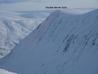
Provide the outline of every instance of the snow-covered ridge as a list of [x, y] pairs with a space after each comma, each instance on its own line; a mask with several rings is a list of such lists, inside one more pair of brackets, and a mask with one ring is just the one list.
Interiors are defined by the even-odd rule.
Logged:
[[96, 9], [92, 9], [88, 8], [88, 9], [83, 8], [85, 9], [81, 8], [82, 9], [76, 8], [72, 8], [74, 9], [68, 9], [62, 10], [62, 13], [66, 13], [78, 15], [85, 14], [94, 10]]
[[17, 44], [23, 39], [31, 33], [44, 19], [45, 18], [41, 18], [39, 17], [35, 18], [31, 17], [33, 18], [28, 18], [22, 17], [17, 13], [12, 12], [0, 11], [0, 58], [2, 58], [11, 52], [11, 51], [16, 45]]

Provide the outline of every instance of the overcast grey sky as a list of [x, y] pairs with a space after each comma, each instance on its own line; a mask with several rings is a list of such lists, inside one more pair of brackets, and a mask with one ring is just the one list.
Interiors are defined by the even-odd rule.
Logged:
[[17, 10], [21, 11], [32, 10], [37, 10], [35, 9], [40, 10], [44, 10], [46, 6], [65, 6], [69, 8], [98, 8], [98, 0], [0, 0], [0, 9], [5, 10]]

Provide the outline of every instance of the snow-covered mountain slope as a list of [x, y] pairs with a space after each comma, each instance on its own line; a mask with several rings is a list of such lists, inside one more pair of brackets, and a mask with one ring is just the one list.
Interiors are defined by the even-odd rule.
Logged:
[[[34, 17], [30, 18], [26, 18], [26, 17], [20, 15], [20, 13], [11, 12], [7, 11], [9, 12], [5, 11], [0, 11], [0, 58], [2, 58], [10, 53], [13, 48], [14, 48], [16, 44], [18, 44], [20, 40], [21, 40], [31, 33], [45, 18], [46, 17], [42, 18], [40, 16], [36, 18]], [[36, 14], [35, 16], [37, 16]]]
[[0, 61], [0, 67], [9, 69], [10, 70], [16, 72], [20, 74], [98, 74], [98, 33], [98, 9], [95, 10], [84, 14], [78, 15], [63, 13], [61, 12], [63, 11], [57, 11], [53, 13], [40, 25], [26, 38], [17, 45], [14, 49], [12, 54], [11, 54], [7, 57], [1, 60]]

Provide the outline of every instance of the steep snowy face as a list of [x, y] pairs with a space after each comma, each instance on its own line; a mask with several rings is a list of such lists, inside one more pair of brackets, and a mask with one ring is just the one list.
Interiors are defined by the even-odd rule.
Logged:
[[15, 51], [11, 54], [9, 55], [10, 59], [2, 59], [0, 62], [0, 66], [2, 66], [5, 68], [7, 68], [13, 71], [15, 71], [21, 74], [98, 74], [98, 71], [95, 69], [98, 69], [98, 29], [98, 10], [96, 10], [83, 14], [77, 15], [66, 13], [62, 13], [62, 11], [57, 11], [53, 13], [43, 22], [26, 38], [18, 45], [14, 48]]
[[9, 12], [2, 12], [1, 10], [0, 15], [0, 58], [2, 58], [8, 54], [9, 54], [12, 49], [17, 45], [15, 44], [18, 44], [20, 40], [21, 40], [31, 33], [44, 19], [45, 18], [39, 18], [41, 17], [37, 18], [32, 18], [34, 17], [30, 18], [26, 18], [22, 17], [17, 14], [12, 12], [13, 13]]

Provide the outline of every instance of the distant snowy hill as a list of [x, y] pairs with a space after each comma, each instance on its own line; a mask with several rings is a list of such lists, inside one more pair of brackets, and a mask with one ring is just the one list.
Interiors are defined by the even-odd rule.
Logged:
[[[28, 36], [24, 39], [14, 48], [13, 53], [6, 57], [1, 60], [0, 61], [0, 67], [10, 69], [8, 70], [14, 71], [20, 74], [98, 74], [98, 33], [98, 9], [97, 9], [90, 12], [88, 12], [84, 14], [77, 15], [69, 13], [65, 13], [61, 11], [56, 11], [54, 12], [44, 21]], [[17, 44], [17, 37], [15, 41]], [[21, 37], [19, 33], [20, 39]]]
[[0, 69], [0, 74], [17, 74], [12, 72], [11, 72], [4, 69]]
[[[4, 57], [5, 56], [10, 53], [10, 51], [14, 48], [16, 44], [18, 44], [20, 40], [21, 40], [31, 33], [46, 17], [44, 16], [45, 17], [40, 17], [40, 14], [38, 18], [37, 14], [35, 15], [36, 17], [29, 18], [26, 16], [22, 16], [22, 12], [20, 15], [20, 13], [10, 12], [4, 11], [0, 11], [0, 58]], [[34, 15], [35, 14], [31, 13], [27, 15], [30, 16], [30, 14]]]

